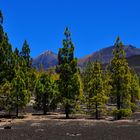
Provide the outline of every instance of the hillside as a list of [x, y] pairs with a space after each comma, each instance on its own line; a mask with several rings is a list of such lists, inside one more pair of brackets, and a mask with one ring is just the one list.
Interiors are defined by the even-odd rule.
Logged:
[[37, 67], [35, 68], [40, 69], [41, 64], [44, 70], [45, 69], [56, 66], [58, 62], [57, 55], [58, 54], [56, 54], [51, 51], [46, 51], [37, 57], [33, 59], [33, 67]]
[[[78, 64], [80, 67], [83, 67], [89, 60], [92, 61], [98, 60], [99, 61], [103, 64], [109, 63], [109, 62], [112, 58], [113, 57], [112, 52], [114, 48], [114, 46], [109, 47], [105, 48], [93, 53], [92, 54], [79, 59]], [[140, 55], [140, 49], [135, 47], [131, 45], [125, 45], [124, 49], [125, 47], [126, 56], [127, 58], [132, 56], [139, 55]]]
[[128, 57], [127, 59], [130, 67], [132, 67], [137, 73], [138, 74], [140, 75], [140, 55], [136, 55], [134, 56]]
[[[81, 67], [84, 67], [86, 63], [90, 60], [91, 61], [95, 61], [96, 59], [102, 63], [103, 64], [108, 64], [113, 55], [112, 56], [112, 52], [114, 48], [114, 46], [109, 47], [105, 48], [104, 48], [98, 51], [84, 57], [79, 59], [78, 61], [78, 65]], [[58, 61], [57, 54], [56, 54], [51, 51], [46, 51], [34, 59], [33, 60], [33, 66], [39, 69], [40, 67], [40, 65], [42, 65], [44, 69], [45, 69], [56, 66], [58, 63]], [[139, 71], [140, 61], [139, 62], [140, 58], [140, 49], [135, 47], [131, 45], [125, 45], [125, 48], [126, 56], [128, 59], [129, 65], [133, 67]]]

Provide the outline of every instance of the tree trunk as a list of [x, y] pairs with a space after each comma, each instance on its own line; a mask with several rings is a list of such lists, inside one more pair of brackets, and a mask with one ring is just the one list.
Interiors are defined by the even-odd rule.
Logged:
[[9, 110], [8, 115], [11, 116], [11, 111], [10, 112]]
[[46, 93], [44, 94], [43, 103], [43, 114], [46, 115], [47, 111], [46, 101], [47, 103], [46, 98]]
[[66, 119], [69, 119], [69, 113], [70, 111], [69, 104], [66, 104], [65, 109]]
[[96, 119], [99, 119], [98, 112], [98, 105], [96, 101], [95, 107], [96, 109], [96, 113], [95, 111], [96, 115], [96, 117], [95, 115]]
[[120, 95], [121, 94], [117, 93], [117, 108], [119, 111], [121, 107], [120, 100]]
[[[120, 82], [118, 78], [117, 92], [117, 109], [120, 111], [121, 107], [121, 101], [120, 88]], [[119, 114], [117, 111], [117, 120], [121, 119], [122, 116], [121, 115], [119, 111]]]
[[[120, 95], [121, 94], [117, 93], [117, 109], [120, 110], [121, 108], [121, 106]], [[118, 113], [117, 111], [117, 120], [121, 119], [122, 116], [121, 116], [120, 112]]]
[[[134, 103], [134, 98], [132, 94], [131, 97], [131, 103]], [[133, 107], [131, 107], [132, 112], [134, 113], [135, 111]]]
[[17, 94], [17, 98], [16, 109], [16, 117], [18, 117], [19, 111], [18, 99], [19, 101], [18, 96]]

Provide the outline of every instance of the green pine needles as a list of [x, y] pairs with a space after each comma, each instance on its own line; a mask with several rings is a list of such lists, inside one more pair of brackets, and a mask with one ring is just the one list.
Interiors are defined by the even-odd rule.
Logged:
[[[123, 117], [127, 116], [131, 116], [132, 112], [133, 109], [137, 98], [138, 100], [139, 98], [139, 93], [140, 95], [139, 88], [139, 84], [137, 81], [137, 77], [135, 77], [136, 75], [131, 72], [131, 68], [128, 65], [128, 63], [125, 57], [124, 47], [119, 37], [118, 37], [114, 46], [115, 46], [113, 53], [113, 58], [110, 63], [110, 71], [112, 82], [112, 92], [111, 92], [113, 96], [116, 103], [116, 108], [115, 112], [116, 116], [116, 119], [120, 119]], [[138, 87], [136, 94], [136, 99], [135, 96], [133, 84], [136, 84], [135, 87]], [[133, 82], [131, 81], [134, 80]], [[132, 100], [134, 99], [135, 101]], [[133, 89], [133, 91], [131, 90]]]
[[68, 28], [67, 27], [64, 33], [65, 37], [66, 37], [63, 41], [63, 48], [60, 48], [59, 50], [58, 57], [59, 65], [57, 69], [58, 72], [60, 76], [59, 83], [59, 88], [61, 95], [63, 105], [65, 109], [66, 118], [69, 118], [69, 114], [70, 114], [72, 108], [74, 108], [75, 102], [78, 101], [80, 94], [80, 81], [77, 64], [77, 60], [78, 59], [74, 58], [74, 46], [71, 39], [71, 34]]
[[[66, 27], [64, 34], [63, 46], [59, 49], [58, 56], [58, 65], [54, 67], [44, 70], [42, 65], [40, 71], [32, 67], [32, 60], [30, 56], [30, 48], [28, 43], [25, 39], [21, 51], [16, 48], [13, 52], [12, 46], [9, 42], [8, 35], [4, 31], [3, 27], [3, 23], [4, 19], [1, 10], [0, 12], [0, 109], [5, 111], [5, 114], [19, 116], [22, 111], [26, 108], [30, 101], [30, 105], [34, 103], [33, 107], [37, 111], [42, 110], [44, 115], [46, 115], [51, 111], [58, 110], [58, 104], [59, 106], [59, 111], [65, 112], [66, 118], [69, 118], [71, 113], [85, 113], [89, 114], [96, 119], [99, 119], [108, 115], [114, 115], [115, 119], [120, 119], [124, 117], [128, 117], [132, 115], [132, 113], [139, 110], [140, 94], [140, 86], [139, 77], [133, 69], [129, 67], [124, 49], [124, 46], [118, 37], [115, 43], [113, 52], [113, 57], [110, 62], [105, 69], [105, 65], [99, 63], [100, 57], [94, 62], [89, 61], [84, 69], [80, 68], [77, 63], [78, 59], [74, 55], [75, 47], [71, 38], [71, 34], [70, 30]], [[29, 99], [32, 97], [32, 100]]]
[[95, 118], [98, 119], [99, 119], [99, 116], [101, 112], [103, 112], [104, 109], [105, 111], [106, 102], [107, 104], [108, 99], [107, 95], [104, 89], [105, 89], [104, 84], [103, 78], [102, 75], [101, 64], [97, 61], [95, 62], [90, 62], [88, 63], [86, 68], [84, 72], [84, 88], [86, 101], [87, 107], [89, 111], [89, 113], [94, 114], [95, 112]]

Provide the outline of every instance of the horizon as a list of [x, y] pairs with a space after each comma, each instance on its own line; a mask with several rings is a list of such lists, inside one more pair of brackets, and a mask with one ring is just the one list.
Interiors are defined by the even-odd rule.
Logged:
[[[80, 57], [78, 59], [84, 58], [84, 57], [87, 57], [88, 55], [94, 54], [94, 53], [98, 52], [104, 49], [106, 49], [106, 48], [114, 47], [113, 45], [112, 46], [111, 45], [107, 47], [100, 48], [99, 50], [90, 53], [90, 54], [88, 54], [82, 57]], [[55, 54], [58, 55], [58, 53], [51, 50], [45, 50], [44, 52], [40, 53], [38, 56], [36, 56], [33, 59], [35, 59], [41, 55], [47, 52], [50, 52]], [[140, 48], [137, 47], [131, 44], [123, 44], [124, 45], [124, 47], [130, 46], [138, 49], [140, 49]], [[77, 58], [77, 57], [76, 58]]]
[[139, 40], [140, 32], [140, 19], [137, 18], [140, 16], [140, 11], [139, 6], [140, 2], [137, 0], [127, 0], [121, 1], [122, 0], [115, 1], [109, 0], [105, 1], [103, 0], [95, 1], [91, 0], [81, 1], [79, 0], [75, 1], [73, 0], [70, 2], [62, 0], [57, 1], [55, 0], [50, 1], [43, 0], [34, 2], [33, 0], [24, 0], [18, 1], [15, 0], [6, 2], [2, 1], [0, 3], [0, 8], [4, 16], [4, 31], [8, 33], [9, 41], [12, 44], [13, 48], [17, 48], [21, 50], [22, 45], [25, 39], [28, 41], [31, 51], [31, 57], [34, 58], [42, 53], [47, 50], [51, 51], [57, 54], [60, 47], [62, 47], [62, 41], [64, 38], [63, 32], [64, 32], [66, 26], [68, 26], [72, 34], [72, 39], [75, 46], [75, 55], [78, 59], [88, 55], [107, 47], [114, 45], [117, 36], [121, 36], [120, 37], [124, 45], [129, 44], [134, 46], [140, 49], [140, 38]]

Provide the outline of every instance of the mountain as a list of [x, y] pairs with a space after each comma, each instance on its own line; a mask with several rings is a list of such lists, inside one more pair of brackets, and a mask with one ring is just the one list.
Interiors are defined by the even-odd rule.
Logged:
[[[109, 47], [105, 48], [104, 48], [98, 51], [79, 59], [78, 62], [78, 64], [80, 67], [84, 67], [86, 63], [90, 60], [91, 61], [95, 61], [96, 59], [102, 63], [102, 64], [106, 64], [109, 63], [110, 59], [113, 57], [112, 52], [114, 48], [114, 46]], [[41, 63], [44, 69], [45, 69], [56, 66], [58, 63], [58, 61], [57, 54], [56, 54], [51, 51], [46, 51], [37, 57], [33, 59], [33, 66], [38, 68], [39, 70]], [[140, 49], [135, 47], [131, 45], [125, 45], [124, 48], [125, 48], [126, 56], [128, 60], [130, 66], [134, 67], [136, 70], [140, 72]]]
[[129, 66], [133, 68], [135, 71], [136, 73], [137, 71], [137, 75], [138, 73], [140, 77], [140, 55], [136, 55], [134, 56], [128, 57], [127, 60], [129, 64]]
[[[92, 61], [98, 60], [99, 61], [103, 64], [110, 63], [108, 62], [112, 59], [113, 55], [112, 52], [114, 48], [114, 46], [109, 47], [105, 48], [93, 53], [90, 55], [88, 55], [84, 57], [79, 59], [78, 64], [80, 67], [83, 67], [89, 60]], [[125, 45], [124, 47], [126, 54], [127, 59], [129, 57], [137, 55], [140, 55], [140, 49], [135, 47], [131, 45]]]
[[40, 69], [41, 64], [44, 70], [45, 69], [56, 66], [58, 63], [57, 54], [53, 53], [55, 52], [50, 51], [46, 51], [37, 57], [33, 59], [33, 64], [32, 62], [33, 67], [35, 67], [39, 69]]

